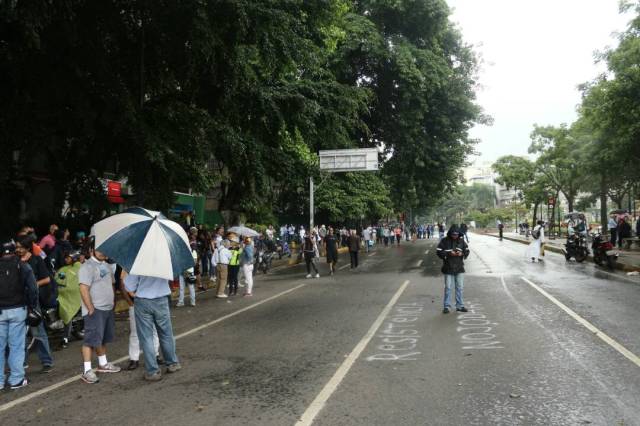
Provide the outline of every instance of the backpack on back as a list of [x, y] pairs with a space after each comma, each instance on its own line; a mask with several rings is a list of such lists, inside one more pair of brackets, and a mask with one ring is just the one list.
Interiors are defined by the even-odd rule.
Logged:
[[541, 232], [540, 231], [540, 227], [535, 227], [532, 231], [532, 233], [531, 234], [534, 239], [539, 239], [540, 237]]
[[24, 287], [21, 279], [20, 262], [17, 257], [0, 259], [0, 308], [5, 307], [18, 306], [24, 303]]

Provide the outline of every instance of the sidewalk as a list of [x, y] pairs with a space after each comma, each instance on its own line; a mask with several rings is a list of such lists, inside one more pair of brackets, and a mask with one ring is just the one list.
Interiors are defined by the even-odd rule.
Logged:
[[[640, 271], [640, 251], [636, 250], [617, 250], [619, 254], [617, 265], [617, 269], [627, 272], [634, 271]], [[545, 250], [558, 253], [563, 253], [562, 250], [564, 247], [564, 240], [560, 239], [552, 240], [546, 239], [545, 246]], [[529, 244], [531, 241], [531, 237], [528, 238], [522, 235], [507, 232], [503, 234], [503, 239], [524, 244]], [[492, 232], [487, 233], [479, 233], [497, 238], [499, 237], [498, 233]], [[588, 260], [593, 261], [592, 256], [588, 256]]]

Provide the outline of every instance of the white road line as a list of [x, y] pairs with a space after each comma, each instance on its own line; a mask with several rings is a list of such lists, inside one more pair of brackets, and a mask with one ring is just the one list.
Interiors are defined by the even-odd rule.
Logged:
[[524, 277], [520, 278], [532, 287], [543, 295], [563, 310], [570, 316], [606, 343], [639, 367], [640, 367], [640, 358], [632, 352], [620, 344], [582, 317], [572, 310], [536, 284]]
[[386, 317], [411, 281], [406, 280], [400, 287], [364, 336], [344, 361], [333, 376], [313, 401], [296, 424], [296, 426], [306, 426], [311, 425], [316, 417], [324, 407], [328, 400], [337, 388], [357, 359], [374, 336]]
[[350, 266], [350, 264], [346, 264], [338, 268], [338, 270], [342, 270]]
[[420, 267], [422, 265], [423, 261], [424, 260], [420, 260], [417, 264], [417, 267]]
[[[251, 305], [199, 326], [195, 328], [175, 336], [176, 340], [190, 335], [203, 329], [219, 323], [230, 318], [257, 307], [263, 304], [292, 292], [307, 285], [305, 283], [292, 288], [260, 301]], [[46, 387], [39, 390], [16, 399], [0, 406], [0, 412], [5, 411], [31, 400], [37, 397], [48, 393], [66, 385], [78, 381], [81, 375], [75, 375], [64, 380]], [[111, 362], [115, 363], [119, 363], [129, 359], [128, 355]]]
[[426, 256], [429, 252], [429, 250], [426, 250], [424, 253]]

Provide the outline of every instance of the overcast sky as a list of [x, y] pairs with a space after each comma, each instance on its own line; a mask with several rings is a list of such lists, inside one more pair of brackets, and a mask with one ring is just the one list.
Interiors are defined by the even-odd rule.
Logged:
[[483, 140], [477, 147], [481, 154], [480, 160], [492, 161], [502, 155], [513, 154], [519, 155], [526, 154], [530, 141], [529, 136], [535, 123], [543, 125], [574, 122], [576, 115], [576, 106], [580, 101], [579, 84], [591, 80], [605, 69], [602, 65], [594, 65], [594, 52], [616, 44], [613, 33], [623, 31], [629, 18], [618, 14], [618, 0], [446, 0], [454, 10], [451, 18], [462, 30], [465, 41], [474, 45], [484, 62], [480, 76], [481, 89], [478, 94], [478, 102], [494, 120], [493, 127], [479, 126], [473, 129], [472, 136]]

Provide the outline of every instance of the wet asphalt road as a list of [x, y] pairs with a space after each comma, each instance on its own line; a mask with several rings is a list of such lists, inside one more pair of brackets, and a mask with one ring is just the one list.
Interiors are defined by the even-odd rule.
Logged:
[[[640, 354], [640, 279], [601, 271], [591, 264], [566, 263], [562, 257], [549, 252], [543, 264], [526, 264], [523, 245], [472, 234], [465, 283], [465, 302], [471, 313], [442, 315], [442, 281], [434, 241], [403, 242], [400, 247], [378, 248], [370, 255], [362, 254], [362, 266], [355, 272], [343, 268], [332, 278], [321, 263], [321, 279], [304, 279], [304, 265], [286, 267], [257, 278], [253, 298], [215, 300], [211, 291], [200, 296], [197, 307], [173, 309], [178, 352], [184, 369], [158, 383], [144, 383], [141, 370], [102, 376], [99, 385], [87, 385], [73, 378], [81, 368], [78, 342], [55, 353], [56, 369], [48, 375], [38, 374], [38, 361], [30, 359], [32, 385], [20, 391], [0, 393], [0, 425], [40, 424], [259, 425], [294, 425], [303, 415], [318, 425], [640, 425], [640, 367], [615, 348], [624, 347], [635, 357]], [[613, 340], [608, 344], [521, 278], [525, 277]], [[118, 321], [118, 341], [108, 349], [110, 361], [127, 355], [128, 321]], [[327, 398], [324, 406], [311, 404], [321, 392]], [[52, 389], [66, 379], [70, 382]], [[338, 266], [345, 267], [346, 256]], [[198, 330], [193, 328], [215, 322]]]

